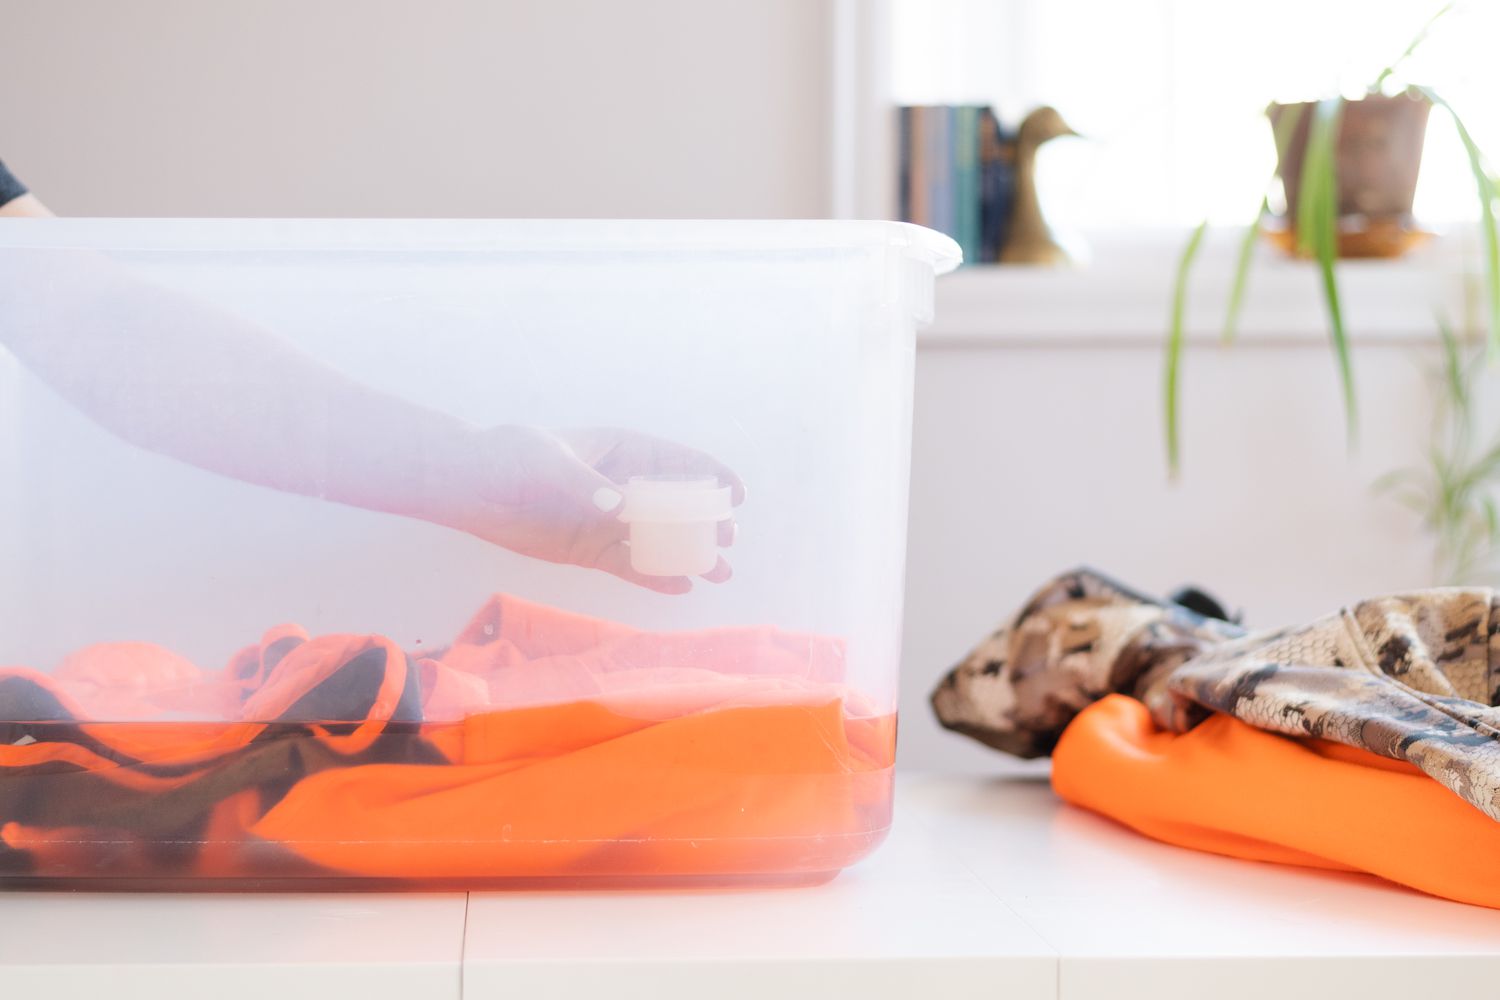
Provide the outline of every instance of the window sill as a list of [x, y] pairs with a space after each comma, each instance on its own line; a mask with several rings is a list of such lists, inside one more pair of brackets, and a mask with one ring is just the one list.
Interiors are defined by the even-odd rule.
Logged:
[[[938, 281], [935, 323], [918, 334], [923, 348], [1008, 347], [1160, 347], [1168, 324], [1173, 278], [1187, 234], [1179, 230], [1117, 231], [1090, 234], [1086, 259], [1070, 267], [980, 266], [963, 269]], [[1429, 343], [1440, 315], [1456, 326], [1471, 327], [1482, 300], [1477, 279], [1481, 259], [1475, 231], [1463, 229], [1441, 237], [1397, 261], [1343, 261], [1337, 270], [1347, 326], [1352, 340], [1392, 344]], [[1327, 335], [1326, 316], [1317, 270], [1310, 262], [1290, 260], [1263, 242], [1255, 251], [1239, 326], [1243, 345], [1325, 347]], [[1189, 287], [1186, 331], [1190, 343], [1215, 342], [1220, 338], [1241, 230], [1212, 230], [1203, 244]]]

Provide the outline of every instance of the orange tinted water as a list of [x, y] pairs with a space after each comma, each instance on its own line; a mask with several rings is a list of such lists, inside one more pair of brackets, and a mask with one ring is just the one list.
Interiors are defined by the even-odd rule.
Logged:
[[[477, 714], [455, 723], [388, 726], [375, 745], [347, 758], [328, 738], [335, 727], [303, 724], [107, 723], [60, 727], [53, 741], [40, 723], [30, 726], [37, 742], [0, 748], [0, 874], [14, 879], [181, 887], [184, 878], [206, 886], [294, 880], [321, 885], [377, 880], [429, 885], [556, 881], [608, 884], [816, 880], [855, 862], [880, 843], [890, 823], [896, 717], [849, 717], [842, 702], [725, 707], [666, 718], [583, 701]], [[74, 753], [80, 727], [94, 749], [86, 755]]]

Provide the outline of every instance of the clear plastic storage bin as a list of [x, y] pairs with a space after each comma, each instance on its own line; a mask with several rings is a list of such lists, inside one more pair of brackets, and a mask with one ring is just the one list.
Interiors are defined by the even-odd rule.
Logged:
[[951, 240], [907, 224], [822, 222], [11, 221], [0, 224], [0, 880], [152, 886], [400, 883], [818, 881], [863, 856], [881, 841], [891, 817], [915, 327], [931, 318], [933, 278], [958, 263]]

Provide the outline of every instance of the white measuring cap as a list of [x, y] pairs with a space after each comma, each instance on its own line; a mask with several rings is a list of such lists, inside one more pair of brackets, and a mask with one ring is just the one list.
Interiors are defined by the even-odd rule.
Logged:
[[718, 559], [718, 524], [732, 517], [731, 489], [712, 477], [666, 475], [632, 477], [624, 487], [624, 502], [618, 519], [630, 525], [631, 566], [636, 572], [654, 576], [699, 576], [713, 569]]

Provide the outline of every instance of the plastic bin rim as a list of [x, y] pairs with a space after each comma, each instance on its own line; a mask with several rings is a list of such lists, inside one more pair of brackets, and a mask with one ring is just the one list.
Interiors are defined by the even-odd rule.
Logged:
[[69, 218], [0, 220], [0, 249], [67, 249], [217, 252], [274, 251], [383, 252], [505, 252], [524, 250], [543, 252], [797, 252], [887, 247], [930, 267], [937, 276], [953, 270], [963, 259], [958, 244], [946, 235], [909, 223], [880, 221], [804, 220], [292, 219], [208, 219]]

